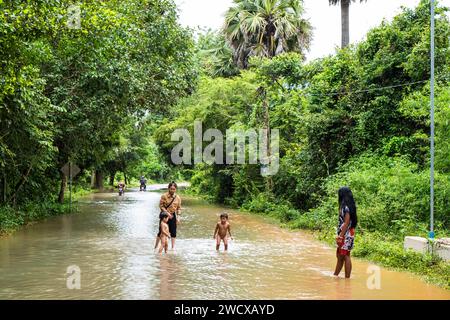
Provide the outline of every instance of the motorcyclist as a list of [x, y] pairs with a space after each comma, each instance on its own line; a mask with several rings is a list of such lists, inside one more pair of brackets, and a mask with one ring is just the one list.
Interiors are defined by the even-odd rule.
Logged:
[[125, 183], [122, 181], [120, 181], [118, 185], [119, 192], [119, 196], [123, 195], [126, 187]]
[[146, 190], [146, 183], [147, 181], [144, 176], [141, 176], [140, 179], [140, 191]]

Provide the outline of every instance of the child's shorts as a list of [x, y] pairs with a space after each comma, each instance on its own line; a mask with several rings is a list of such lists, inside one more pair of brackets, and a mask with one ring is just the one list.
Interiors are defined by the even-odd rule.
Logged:
[[340, 246], [338, 246], [337, 251], [339, 255], [350, 255], [350, 251], [353, 249], [354, 243], [355, 230], [353, 227], [346, 232], [344, 241], [342, 245]]

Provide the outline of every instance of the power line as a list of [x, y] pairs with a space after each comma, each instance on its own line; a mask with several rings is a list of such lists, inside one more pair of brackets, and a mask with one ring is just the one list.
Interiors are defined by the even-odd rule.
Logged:
[[[307, 92], [309, 93], [304, 93], [305, 95], [314, 96], [332, 96], [346, 94], [344, 95], [349, 95], [363, 93], [367, 93], [376, 91], [380, 91], [388, 89], [396, 88], [424, 83], [431, 81], [428, 78], [427, 80], [423, 80], [419, 81], [404, 83], [393, 85], [381, 87], [365, 89], [361, 90], [351, 91], [339, 91], [327, 93], [313, 93]], [[446, 77], [439, 77], [441, 78], [435, 77], [439, 80], [448, 80], [448, 78]]]

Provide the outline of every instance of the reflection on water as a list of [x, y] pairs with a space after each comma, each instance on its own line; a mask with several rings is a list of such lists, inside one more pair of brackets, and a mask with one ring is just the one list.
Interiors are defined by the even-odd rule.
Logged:
[[[352, 279], [335, 278], [332, 274], [335, 262], [334, 250], [325, 246], [306, 233], [284, 230], [262, 217], [237, 212], [228, 209], [233, 237], [228, 252], [215, 252], [214, 227], [223, 208], [207, 204], [199, 200], [183, 198], [184, 211], [175, 250], [162, 255], [155, 254], [153, 247], [158, 226], [159, 192], [127, 192], [124, 197], [118, 197], [115, 193], [95, 194], [84, 199], [81, 205], [81, 213], [58, 217], [24, 228], [10, 237], [0, 240], [0, 299], [7, 299], [432, 299], [450, 299], [450, 292], [424, 283], [415, 276], [381, 269], [381, 290], [369, 290], [366, 284], [368, 263], [353, 259]], [[67, 268], [73, 264], [81, 269], [81, 290], [70, 290], [66, 288]]]

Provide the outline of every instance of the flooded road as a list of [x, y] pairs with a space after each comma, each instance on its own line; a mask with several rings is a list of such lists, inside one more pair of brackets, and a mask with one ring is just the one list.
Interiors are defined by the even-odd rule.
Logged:
[[[369, 263], [354, 259], [352, 279], [335, 278], [331, 275], [335, 264], [335, 251], [315, 239], [306, 232], [283, 230], [270, 220], [259, 216], [228, 210], [234, 240], [230, 242], [229, 252], [216, 252], [213, 237], [214, 228], [220, 214], [224, 209], [193, 198], [183, 197], [183, 214], [175, 250], [161, 256], [154, 252], [153, 248], [158, 226], [160, 192], [129, 192], [121, 199], [114, 193], [93, 194], [80, 200], [80, 213], [52, 218], [24, 228], [9, 237], [0, 240], [0, 299], [445, 299], [450, 300], [450, 291], [426, 284], [417, 277], [409, 274], [381, 269], [380, 280], [381, 289], [369, 289], [367, 285]], [[67, 289], [68, 275], [67, 271], [70, 265], [80, 269], [80, 289]]]

